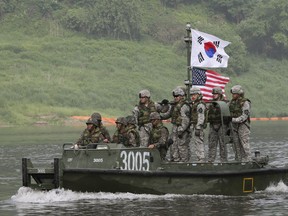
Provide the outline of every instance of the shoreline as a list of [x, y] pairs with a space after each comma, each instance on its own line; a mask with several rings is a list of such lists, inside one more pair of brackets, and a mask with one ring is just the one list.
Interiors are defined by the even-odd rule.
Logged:
[[[61, 125], [66, 126], [75, 126], [80, 127], [84, 125], [87, 120], [90, 116], [70, 116], [63, 120]], [[288, 117], [258, 117], [253, 117], [255, 118], [251, 118], [251, 121], [288, 121]], [[50, 124], [49, 121], [41, 120], [43, 121], [35, 121], [35, 122], [31, 124], [31, 126], [42, 127], [48, 126], [52, 126], [54, 124]], [[102, 117], [102, 121], [104, 125], [110, 126], [114, 126], [116, 118], [114, 118]], [[26, 125], [19, 125], [1, 124], [0, 122], [0, 128], [5, 128], [21, 126], [28, 126]], [[165, 122], [170, 122], [170, 120], [162, 120]]]
[[[267, 118], [269, 117], [262, 117], [258, 118], [254, 117], [256, 118], [251, 118], [251, 121], [288, 121], [288, 117], [273, 117]], [[104, 123], [109, 125], [114, 125], [115, 123], [116, 118], [114, 118], [102, 117], [103, 124]], [[90, 116], [72, 116], [69, 118], [82, 121], [86, 121], [89, 117]], [[168, 122], [170, 121], [168, 120], [164, 120]]]

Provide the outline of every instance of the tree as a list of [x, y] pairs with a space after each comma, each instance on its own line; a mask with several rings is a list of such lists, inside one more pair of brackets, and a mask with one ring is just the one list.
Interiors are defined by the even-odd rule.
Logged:
[[253, 11], [253, 15], [249, 18], [241, 22], [238, 28], [238, 30], [242, 38], [247, 45], [249, 51], [254, 53], [263, 54], [269, 57], [280, 58], [287, 57], [288, 53], [288, 2], [285, 0], [262, 0]]
[[108, 37], [116, 39], [139, 39], [140, 35], [141, 17], [141, 12], [139, 8], [139, 0], [98, 0], [92, 5], [91, 1], [87, 1], [87, 5], [83, 3], [86, 1], [81, 1], [83, 7], [79, 7], [79, 3], [75, 3], [77, 7], [74, 7], [68, 10], [64, 20], [65, 25], [71, 29], [102, 37]]
[[228, 19], [229, 20], [236, 23], [240, 23], [243, 20], [250, 16], [253, 11], [259, 0], [240, 0], [242, 1], [236, 0], [211, 0], [207, 2], [210, 7], [211, 8], [224, 14]]

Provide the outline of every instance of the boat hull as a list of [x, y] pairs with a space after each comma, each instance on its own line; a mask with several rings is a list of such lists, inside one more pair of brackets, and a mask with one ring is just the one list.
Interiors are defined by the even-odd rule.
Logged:
[[162, 172], [164, 171], [146, 172], [125, 171], [117, 170], [98, 170], [76, 169], [64, 170], [63, 181], [63, 187], [66, 188], [77, 191], [104, 192], [127, 192], [134, 193], [163, 194], [202, 194], [225, 195], [245, 195], [256, 191], [265, 190], [269, 185], [277, 183], [281, 181], [286, 182], [288, 169], [270, 169], [263, 169], [255, 171], [250, 171], [219, 173], [212, 172], [206, 173], [202, 173], [198, 172], [194, 173], [188, 172]]
[[217, 163], [197, 163], [191, 162], [187, 163], [167, 162], [161, 160], [160, 155], [157, 149], [139, 148], [125, 148], [124, 146], [116, 144], [107, 144], [101, 147], [98, 143], [97, 149], [90, 149], [72, 150], [64, 145], [63, 150], [62, 158], [55, 158], [52, 167], [34, 167], [30, 159], [22, 159], [22, 170], [23, 186], [26, 186], [43, 190], [47, 190], [59, 187], [75, 191], [90, 192], [122, 192], [156, 194], [199, 194], [222, 195], [244, 195], [265, 189], [272, 184], [276, 184], [281, 181], [287, 184], [288, 178], [288, 168], [278, 168], [268, 167], [266, 158], [256, 158], [252, 161], [244, 163], [237, 162]]

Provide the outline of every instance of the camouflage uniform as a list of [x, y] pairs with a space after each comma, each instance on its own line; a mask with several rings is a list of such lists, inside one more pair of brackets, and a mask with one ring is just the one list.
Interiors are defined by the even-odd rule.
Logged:
[[100, 143], [104, 141], [106, 139], [110, 140], [109, 132], [108, 132], [104, 126], [102, 127], [98, 127], [93, 120], [90, 122], [91, 119], [90, 118], [87, 122], [87, 124], [91, 124], [91, 122], [93, 122], [93, 126], [92, 130], [88, 130], [87, 128], [83, 131], [80, 137], [76, 142], [75, 144], [76, 144], [79, 146], [85, 146], [92, 143]]
[[176, 162], [188, 162], [190, 158], [189, 138], [190, 136], [189, 130], [190, 118], [190, 107], [184, 98], [185, 93], [181, 88], [177, 88], [172, 91], [174, 98], [180, 95], [181, 99], [177, 102], [176, 102], [170, 106], [169, 110], [165, 113], [161, 113], [161, 119], [167, 119], [171, 117], [172, 128], [171, 137], [173, 143], [170, 148], [170, 160]]
[[124, 144], [127, 147], [138, 147], [140, 144], [140, 137], [136, 127], [136, 123], [135, 118], [134, 116], [127, 116], [126, 119], [127, 123], [125, 139]]
[[154, 125], [154, 122], [153, 125], [152, 130], [150, 134], [150, 136], [149, 143], [155, 145], [155, 147], [159, 150], [161, 159], [164, 161], [167, 153], [167, 140], [169, 136], [169, 132], [167, 128], [165, 127], [160, 119], [161, 119], [159, 113], [155, 112], [153, 112], [152, 114], [151, 112], [150, 119], [153, 120], [160, 120], [159, 122]]
[[115, 123], [121, 125], [118, 127], [117, 125], [117, 128], [112, 138], [112, 142], [115, 143], [120, 143], [124, 144], [126, 135], [126, 121], [125, 117], [121, 117], [117, 118], [117, 119]]
[[251, 160], [251, 156], [249, 140], [250, 132], [250, 120], [251, 104], [250, 100], [244, 97], [244, 92], [241, 86], [237, 85], [232, 87], [231, 92], [233, 94], [239, 94], [239, 97], [236, 99], [232, 99], [229, 104], [229, 107], [232, 118], [232, 129], [233, 129], [232, 133], [234, 146], [235, 156], [235, 160], [245, 162]]
[[155, 103], [151, 100], [150, 99], [150, 92], [147, 90], [141, 90], [139, 94], [139, 97], [145, 97], [149, 98], [148, 104], [141, 104], [139, 101], [139, 104], [135, 106], [134, 110], [132, 112], [134, 116], [136, 119], [136, 124], [138, 125], [140, 138], [140, 144], [142, 147], [146, 147], [148, 146], [149, 138], [152, 127], [149, 118], [150, 113], [155, 112], [156, 112], [156, 108]]
[[195, 152], [197, 159], [200, 163], [205, 161], [204, 142], [204, 129], [206, 126], [205, 117], [206, 109], [206, 105], [204, 101], [202, 101], [202, 94], [199, 88], [197, 87], [193, 87], [189, 90], [191, 95], [195, 94], [199, 94], [198, 98], [194, 101], [192, 99], [191, 110], [191, 124], [190, 129], [192, 138], [190, 144], [192, 150], [193, 143], [195, 146]]
[[210, 162], [214, 162], [216, 157], [217, 147], [217, 146], [219, 142], [220, 157], [220, 161], [223, 162], [227, 162], [227, 150], [226, 145], [224, 141], [224, 137], [227, 130], [227, 125], [223, 124], [221, 116], [221, 112], [220, 107], [219, 107], [212, 103], [215, 101], [222, 101], [227, 102], [224, 98], [222, 93], [222, 89], [220, 87], [216, 87], [212, 89], [212, 94], [217, 94], [219, 95], [217, 99], [212, 99], [210, 104], [209, 102], [208, 109], [208, 117], [209, 127], [208, 148], [208, 161]]
[[109, 133], [107, 129], [102, 123], [102, 117], [98, 112], [97, 114], [96, 112], [92, 114], [90, 118], [91, 118], [94, 123], [95, 121], [95, 124], [99, 129], [100, 130], [103, 137], [103, 140], [107, 139], [109, 143], [110, 141], [111, 143], [111, 138]]

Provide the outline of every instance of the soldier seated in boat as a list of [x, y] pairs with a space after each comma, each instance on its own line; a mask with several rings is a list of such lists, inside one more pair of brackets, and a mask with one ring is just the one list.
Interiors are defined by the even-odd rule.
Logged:
[[116, 131], [114, 133], [112, 140], [113, 143], [122, 143], [124, 144], [126, 133], [126, 118], [124, 117], [118, 117], [115, 122], [116, 124]]
[[140, 144], [140, 136], [137, 129], [136, 120], [134, 116], [127, 116], [126, 119], [127, 126], [126, 127], [126, 134], [124, 142], [124, 145], [127, 147], [138, 147]]
[[155, 112], [152, 112], [150, 115], [150, 120], [152, 124], [152, 130], [150, 134], [148, 148], [156, 148], [159, 150], [160, 154], [162, 160], [165, 160], [166, 154], [168, 149], [166, 144], [169, 136], [169, 132], [168, 130], [163, 124], [159, 113]]
[[109, 133], [105, 126], [103, 125], [102, 120], [102, 116], [100, 115], [101, 114], [96, 112], [91, 115], [92, 120], [96, 122], [97, 124], [97, 126], [101, 132], [101, 133], [103, 137], [103, 142], [107, 143], [110, 142], [111, 142], [111, 138]]
[[87, 126], [86, 128], [82, 133], [80, 137], [73, 146], [72, 148], [77, 149], [87, 147], [85, 146], [97, 143], [108, 143], [110, 138], [110, 136], [107, 136], [108, 131], [106, 132], [105, 133], [106, 128], [103, 129], [104, 126], [101, 127], [101, 124], [94, 118], [93, 120], [91, 117], [87, 120], [86, 124]]

